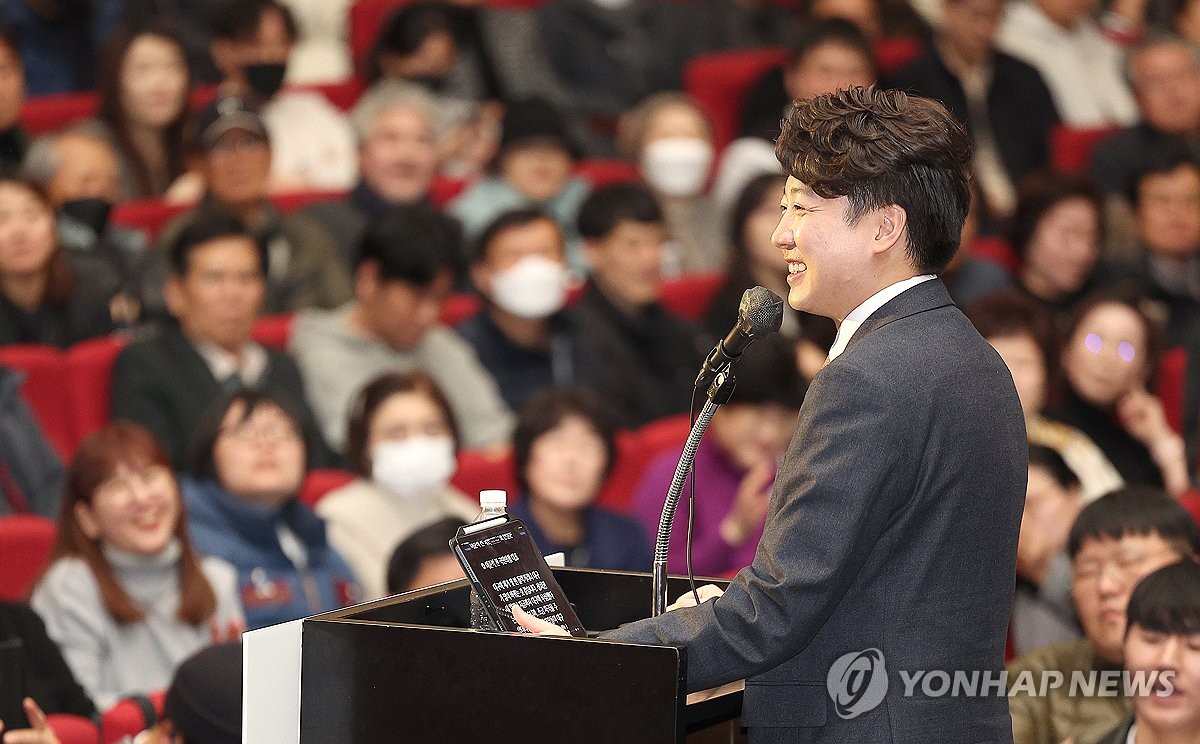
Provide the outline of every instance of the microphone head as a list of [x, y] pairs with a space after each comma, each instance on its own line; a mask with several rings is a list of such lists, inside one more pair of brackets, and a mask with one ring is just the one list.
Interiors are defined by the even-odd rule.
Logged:
[[773, 292], [761, 286], [756, 286], [745, 291], [739, 304], [738, 321], [743, 331], [752, 336], [778, 332], [781, 328], [783, 317], [783, 300]]

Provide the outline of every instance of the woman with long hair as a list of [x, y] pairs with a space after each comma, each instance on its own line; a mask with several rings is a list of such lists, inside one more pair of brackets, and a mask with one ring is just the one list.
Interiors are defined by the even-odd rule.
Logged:
[[189, 95], [192, 83], [192, 75], [184, 45], [176, 31], [164, 23], [154, 22], [144, 26], [120, 28], [110, 39], [102, 55], [99, 87], [101, 95], [99, 118], [109, 126], [122, 164], [122, 199], [133, 199], [162, 196], [186, 170], [186, 152], [185, 139], [189, 116]]
[[112, 423], [84, 440], [72, 461], [48, 568], [32, 593], [31, 604], [45, 622], [49, 635], [60, 647], [71, 670], [101, 711], [123, 698], [165, 688], [177, 664], [211, 642], [237, 636], [244, 626], [233, 567], [217, 558], [202, 557], [193, 550], [188, 534], [180, 490], [165, 454], [147, 430], [131, 423]]
[[76, 282], [57, 236], [54, 211], [45, 192], [31, 182], [19, 179], [0, 177], [0, 344], [46, 344], [65, 348], [80, 340], [108, 333], [113, 327], [112, 312], [107, 298], [101, 297], [85, 283]]

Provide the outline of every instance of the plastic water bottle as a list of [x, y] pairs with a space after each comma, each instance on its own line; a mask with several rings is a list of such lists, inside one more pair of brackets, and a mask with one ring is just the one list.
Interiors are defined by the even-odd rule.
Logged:
[[[482, 490], [480, 494], [480, 501], [481, 511], [475, 522], [481, 522], [496, 517], [505, 515], [507, 493], [503, 490]], [[470, 626], [472, 630], [491, 631], [496, 629], [483, 603], [476, 592], [472, 589], [470, 596]]]

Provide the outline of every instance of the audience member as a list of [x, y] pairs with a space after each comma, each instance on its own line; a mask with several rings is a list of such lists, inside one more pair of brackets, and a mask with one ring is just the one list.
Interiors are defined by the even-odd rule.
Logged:
[[20, 123], [20, 114], [25, 101], [25, 77], [18, 37], [13, 30], [0, 28], [0, 166], [11, 169], [19, 166], [23, 160], [29, 144], [28, 136]]
[[1080, 637], [1079, 624], [1070, 600], [1070, 563], [1066, 551], [1069, 531], [1084, 504], [1079, 478], [1053, 449], [1031, 444], [1026, 499], [1019, 537], [1017, 555], [1017, 585], [1010, 628], [1013, 651], [1018, 656], [1043, 646], [1071, 641]]
[[[91, 718], [96, 714], [95, 707], [65, 661], [59, 648], [49, 636], [44, 623], [37, 613], [26, 605], [0, 600], [0, 649], [6, 646], [19, 658], [19, 668], [23, 670], [25, 694], [37, 702], [38, 708], [49, 714], [62, 713]], [[12, 722], [5, 722], [11, 727]]]
[[367, 382], [385, 372], [421, 369], [430, 374], [449, 398], [464, 448], [501, 447], [507, 440], [512, 420], [495, 384], [465, 341], [437, 323], [443, 305], [462, 266], [459, 228], [454, 221], [423, 205], [395, 207], [368, 226], [358, 253], [355, 274], [355, 300], [334, 311], [304, 311], [296, 319], [288, 346], [303, 372], [309, 399], [328, 442], [341, 451], [346, 441], [345, 427], [354, 397]]
[[1080, 429], [1101, 449], [1127, 483], [1163, 486], [1168, 493], [1176, 496], [1188, 488], [1188, 469], [1183, 440], [1167, 423], [1162, 402], [1146, 389], [1154, 375], [1162, 346], [1161, 331], [1135, 301], [1112, 295], [1097, 295], [1081, 303], [1062, 354], [1065, 388], [1060, 402], [1049, 410], [1049, 417]]
[[0, 177], [0, 345], [19, 343], [47, 344], [64, 348], [82, 340], [106, 334], [112, 330], [114, 323], [106, 297], [73, 273], [55, 232], [54, 211], [45, 193], [30, 182], [9, 177]]
[[1133, 281], [1138, 291], [1160, 305], [1166, 320], [1166, 344], [1170, 346], [1200, 341], [1200, 162], [1182, 148], [1163, 149], [1156, 157], [1147, 158], [1142, 170], [1135, 175], [1133, 201], [1140, 252], [1134, 264], [1128, 268], [1125, 276]]
[[387, 568], [387, 594], [397, 594], [464, 578], [464, 573], [457, 559], [449, 547], [450, 540], [455, 537], [464, 522], [453, 518], [445, 518], [417, 530], [398, 545], [389, 560]]
[[642, 186], [619, 184], [595, 191], [581, 207], [578, 222], [591, 275], [584, 295], [570, 311], [580, 338], [587, 338], [585, 367], [594, 371], [594, 379], [585, 381], [621, 427], [632, 428], [665, 416], [688, 410], [693, 381], [711, 344], [696, 326], [669, 313], [660, 302], [664, 244], [667, 236], [663, 212], [653, 195]]
[[849, 85], [869, 85], [876, 80], [875, 62], [871, 42], [855, 24], [841, 17], [825, 20], [815, 20], [802, 28], [792, 41], [784, 64], [768, 71], [751, 88], [741, 109], [740, 136], [724, 149], [713, 181], [712, 194], [722, 207], [732, 203], [748, 180], [759, 173], [784, 174], [774, 152], [774, 142], [780, 131], [780, 123], [786, 116], [794, 100], [810, 98]]
[[569, 314], [561, 311], [567, 301], [570, 278], [566, 264], [563, 233], [556, 220], [536, 209], [520, 209], [501, 214], [482, 234], [471, 269], [471, 279], [484, 298], [484, 307], [456, 329], [473, 348], [480, 361], [494, 379], [506, 403], [515, 411], [539, 390], [551, 386], [569, 386], [587, 378], [592, 373], [581, 356], [583, 342]]
[[23, 375], [0, 365], [0, 515], [15, 514], [36, 514], [52, 518], [58, 513], [65, 476], [63, 464], [47, 439], [33, 413], [20, 395]]
[[506, 212], [524, 207], [535, 207], [553, 217], [558, 223], [567, 240], [567, 255], [572, 268], [579, 272], [584, 268], [576, 225], [577, 213], [589, 190], [587, 183], [571, 174], [578, 152], [568, 133], [565, 118], [552, 106], [541, 98], [512, 102], [506, 108], [502, 122], [501, 139], [491, 175], [471, 185], [449, 205], [448, 211], [462, 223], [468, 240], [474, 240], [498, 217]]
[[71, 268], [102, 296], [110, 296], [110, 311], [117, 325], [128, 327], [142, 321], [162, 318], [167, 313], [162, 291], [168, 271], [162, 256], [150, 248], [146, 234], [140, 230], [111, 224], [109, 219], [114, 205], [121, 200], [118, 157], [108, 134], [94, 120], [70, 126], [56, 133], [38, 138], [31, 146], [24, 164], [24, 175], [45, 190], [57, 214], [57, 233]]
[[1195, 43], [1164, 32], [1150, 34], [1128, 50], [1125, 72], [1137, 105], [1139, 121], [1100, 142], [1093, 151], [1090, 173], [1105, 195], [1125, 199], [1135, 187], [1134, 180], [1143, 169], [1147, 158], [1152, 158], [1163, 146], [1173, 150], [1182, 142], [1200, 157], [1200, 53]]
[[228, 642], [211, 646], [201, 650], [179, 665], [164, 698], [162, 719], [151, 731], [148, 741], [137, 740], [137, 744], [241, 744], [243, 691], [243, 659], [241, 643]]
[[214, 14], [212, 56], [223, 77], [220, 89], [221, 96], [248, 100], [261, 109], [263, 120], [270, 134], [271, 156], [271, 184], [274, 191], [305, 189], [350, 189], [357, 178], [353, 131], [345, 115], [317, 92], [297, 90], [280, 90], [286, 74], [289, 57], [297, 37], [297, 28], [291, 12], [276, 0], [241, 0], [223, 4]]
[[191, 546], [178, 485], [165, 454], [147, 430], [132, 424], [116, 422], [84, 439], [72, 463], [49, 566], [33, 592], [31, 601], [75, 675], [101, 711], [123, 698], [165, 688], [176, 665], [205, 644], [237, 637], [244, 625], [233, 567], [214, 557], [201, 558]]
[[332, 308], [348, 300], [351, 295], [351, 285], [346, 265], [340, 259], [333, 240], [317, 222], [302, 214], [282, 216], [268, 198], [268, 176], [273, 158], [265, 123], [239, 99], [226, 98], [216, 101], [202, 112], [194, 148], [199, 171], [206, 186], [206, 194], [197, 208], [180, 216], [165, 227], [159, 238], [160, 246], [169, 246], [188, 225], [217, 213], [234, 216], [247, 226], [264, 250], [267, 293], [264, 309], [269, 314], [300, 310], [309, 307]]
[[189, 96], [192, 78], [183, 42], [172, 28], [159, 21], [140, 28], [128, 27], [120, 29], [108, 42], [101, 61], [99, 118], [109, 127], [120, 159], [120, 201], [164, 196], [187, 169], [185, 131], [189, 123]]
[[381, 214], [391, 206], [424, 203], [429, 200], [430, 187], [437, 172], [439, 158], [435, 136], [436, 100], [418, 87], [385, 80], [377, 83], [362, 96], [353, 111], [352, 118], [359, 145], [359, 182], [345, 199], [311, 205], [304, 212], [322, 225], [333, 239], [346, 266], [353, 265], [357, 248], [369, 220]]
[[[737, 321], [740, 301], [745, 290], [757, 285], [769, 289], [781, 297], [787, 297], [788, 287], [779, 248], [772, 244], [770, 237], [779, 221], [779, 205], [786, 177], [781, 174], [762, 174], [749, 181], [733, 206], [727, 231], [730, 250], [723, 283], [716, 292], [705, 316], [704, 325], [708, 333], [715, 338], [723, 338]], [[796, 310], [785, 304], [781, 334], [797, 344], [797, 358], [815, 357], [816, 368], [801, 372], [807, 381], [817, 371], [827, 355], [829, 345], [813, 343], [818, 336], [828, 336], [830, 344], [837, 330], [832, 320]]]
[[668, 277], [685, 272], [717, 270], [722, 267], [726, 258], [720, 211], [705, 192], [715, 153], [711, 126], [704, 114], [692, 100], [682, 93], [670, 91], [655, 94], [641, 101], [622, 118], [618, 130], [618, 146], [624, 156], [636, 162], [642, 178], [661, 205], [668, 241], [664, 256], [663, 271]]
[[60, 740], [54, 730], [50, 725], [45, 714], [35, 700], [31, 697], [26, 696], [19, 701], [21, 711], [17, 715], [22, 720], [16, 721], [12, 720], [8, 721], [0, 720], [0, 734], [7, 743], [20, 744], [24, 742], [31, 744], [61, 744]]
[[996, 39], [998, 48], [1036, 68], [1051, 92], [1056, 108], [1064, 123], [1075, 127], [1128, 126], [1136, 122], [1137, 110], [1127, 83], [1122, 74], [1122, 50], [1102, 33], [1093, 16], [1094, 2], [1065, 2], [1061, 0], [1021, 0], [1007, 5]]
[[1151, 573], [1137, 584], [1128, 603], [1123, 650], [1126, 670], [1147, 680], [1157, 674], [1161, 683], [1136, 695], [1133, 715], [1107, 736], [1097, 744], [1127, 744], [1131, 742], [1178, 742], [1182, 744], [1200, 743], [1200, 703], [1194, 692], [1200, 684], [1200, 565], [1193, 561], [1182, 561]]
[[650, 570], [651, 550], [637, 521], [594, 505], [616, 458], [616, 429], [600, 402], [579, 389], [551, 389], [538, 393], [520, 410], [513, 436], [516, 476], [523, 498], [507, 510], [525, 524], [542, 555], [564, 552], [566, 566], [638, 571]]
[[967, 309], [967, 315], [983, 338], [996, 349], [1012, 375], [1025, 418], [1030, 446], [1049, 447], [1064, 460], [1080, 481], [1084, 500], [1089, 501], [1124, 485], [1124, 480], [1100, 448], [1079, 429], [1042, 415], [1059, 375], [1055, 365], [1058, 358], [1057, 336], [1049, 316], [1037, 303], [1021, 292], [1009, 289], [979, 300]]
[[972, 168], [974, 181], [981, 194], [985, 223], [999, 222], [1012, 214], [1017, 204], [1016, 183], [1029, 173], [1049, 166], [1050, 133], [1060, 120], [1050, 93], [1036, 68], [995, 48], [995, 37], [1006, 0], [949, 0], [945, 3], [940, 34], [920, 58], [894, 75], [889, 82], [893, 86], [942, 101], [969, 130], [974, 144]]
[[1075, 672], [1085, 674], [1120, 670], [1123, 660], [1122, 642], [1126, 634], [1126, 611], [1132, 591], [1139, 581], [1161, 567], [1200, 556], [1200, 532], [1190, 514], [1173, 499], [1151, 489], [1123, 489], [1107, 495], [1084, 508], [1070, 529], [1066, 551], [1071, 558], [1072, 594], [1085, 637], [1077, 641], [1044, 647], [1019, 657], [1008, 665], [1009, 703], [1015, 742], [1058, 743], [1068, 739], [1078, 742], [1094, 741], [1119, 723], [1133, 710], [1132, 700], [1124, 696], [1072, 696], [1069, 684], [1046, 689], [1043, 695], [1011, 690], [1022, 672], [1031, 672], [1036, 680], [1042, 671], [1056, 671], [1068, 677]]
[[1103, 203], [1101, 195], [1091, 181], [1083, 177], [1046, 171], [1029, 175], [1019, 186], [1016, 208], [1008, 225], [1008, 240], [1021, 259], [1017, 286], [1051, 314], [1059, 331], [1070, 324], [1072, 310], [1082, 296], [1096, 288], [1095, 276], [1103, 237]]
[[[766, 337], [747, 349], [738, 363], [733, 397], [712, 419], [710, 430], [696, 452], [694, 469], [685, 484], [685, 495], [692, 479], [696, 480], [698, 497], [690, 518], [677, 520], [670, 537], [667, 568], [674, 573], [687, 573], [688, 526], [691, 522], [690, 542], [695, 574], [710, 576], [729, 575], [752, 563], [762, 532], [778, 464], [791, 438], [804, 394], [804, 383], [800, 377], [789, 344], [778, 337]], [[648, 467], [634, 493], [633, 512], [652, 543], [658, 532], [660, 514], [683, 448], [662, 453]]]
[[428, 374], [417, 370], [385, 374], [368, 383], [356, 396], [347, 425], [346, 459], [359, 477], [347, 485], [325, 494], [315, 509], [327, 523], [330, 543], [352, 565], [366, 600], [384, 596], [388, 560], [399, 543], [422, 526], [445, 516], [470, 521], [478, 513], [478, 506], [449, 482], [456, 470], [457, 433], [449, 401]]
[[244, 390], [214, 401], [196, 428], [190, 445], [188, 473], [182, 482], [189, 523], [197, 549], [208, 554], [222, 556], [234, 566], [249, 630], [344, 607], [357, 601], [360, 595], [349, 566], [327, 542], [325, 523], [297, 499], [310, 463], [314, 433], [307, 430], [301, 410], [289, 399], [266, 390]]
[[[458, 178], [473, 178], [481, 174], [494, 157], [499, 131], [499, 113], [493, 104], [480, 104], [485, 94], [483, 81], [468, 66], [468, 60], [461, 55], [451, 8], [442, 2], [423, 1], [403, 4], [385, 20], [368, 55], [366, 75], [369, 84], [385, 79], [420, 86], [436, 99], [437, 105], [436, 131], [442, 168], [447, 175]], [[520, 48], [520, 54], [532, 54], [532, 47]]]
[[112, 411], [115, 418], [137, 422], [153, 432], [177, 467], [183, 465], [186, 446], [206, 407], [221, 394], [246, 387], [271, 389], [289, 398], [312, 420], [306, 408], [303, 383], [294, 362], [282, 352], [264, 347], [252, 340], [251, 331], [260, 311], [265, 293], [262, 251], [240, 222], [228, 217], [214, 216], [193, 222], [179, 233], [169, 252], [172, 272], [164, 291], [174, 322], [163, 327], [158, 335], [136, 341], [123, 350], [116, 361], [112, 378]]

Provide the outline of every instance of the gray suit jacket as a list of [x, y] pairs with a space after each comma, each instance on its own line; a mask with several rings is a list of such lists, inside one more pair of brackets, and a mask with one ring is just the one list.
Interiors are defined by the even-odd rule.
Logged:
[[[1025, 490], [1027, 454], [1024, 421], [1008, 369], [954, 305], [939, 279], [909, 289], [880, 308], [856, 331], [845, 352], [818, 374], [809, 389], [770, 504], [766, 528], [753, 564], [739, 573], [720, 600], [620, 627], [604, 638], [687, 647], [689, 691], [747, 678], [742, 718], [753, 744], [819, 742], [954, 742], [1011, 742], [1011, 726], [1005, 697], [925, 696], [919, 684], [908, 698], [899, 672], [974, 670], [997, 677], [1003, 668], [1006, 629], [1014, 590], [1016, 543]], [[880, 704], [852, 718], [842, 717], [827, 690], [827, 674], [839, 656], [868, 649], [882, 651], [888, 685]]]

